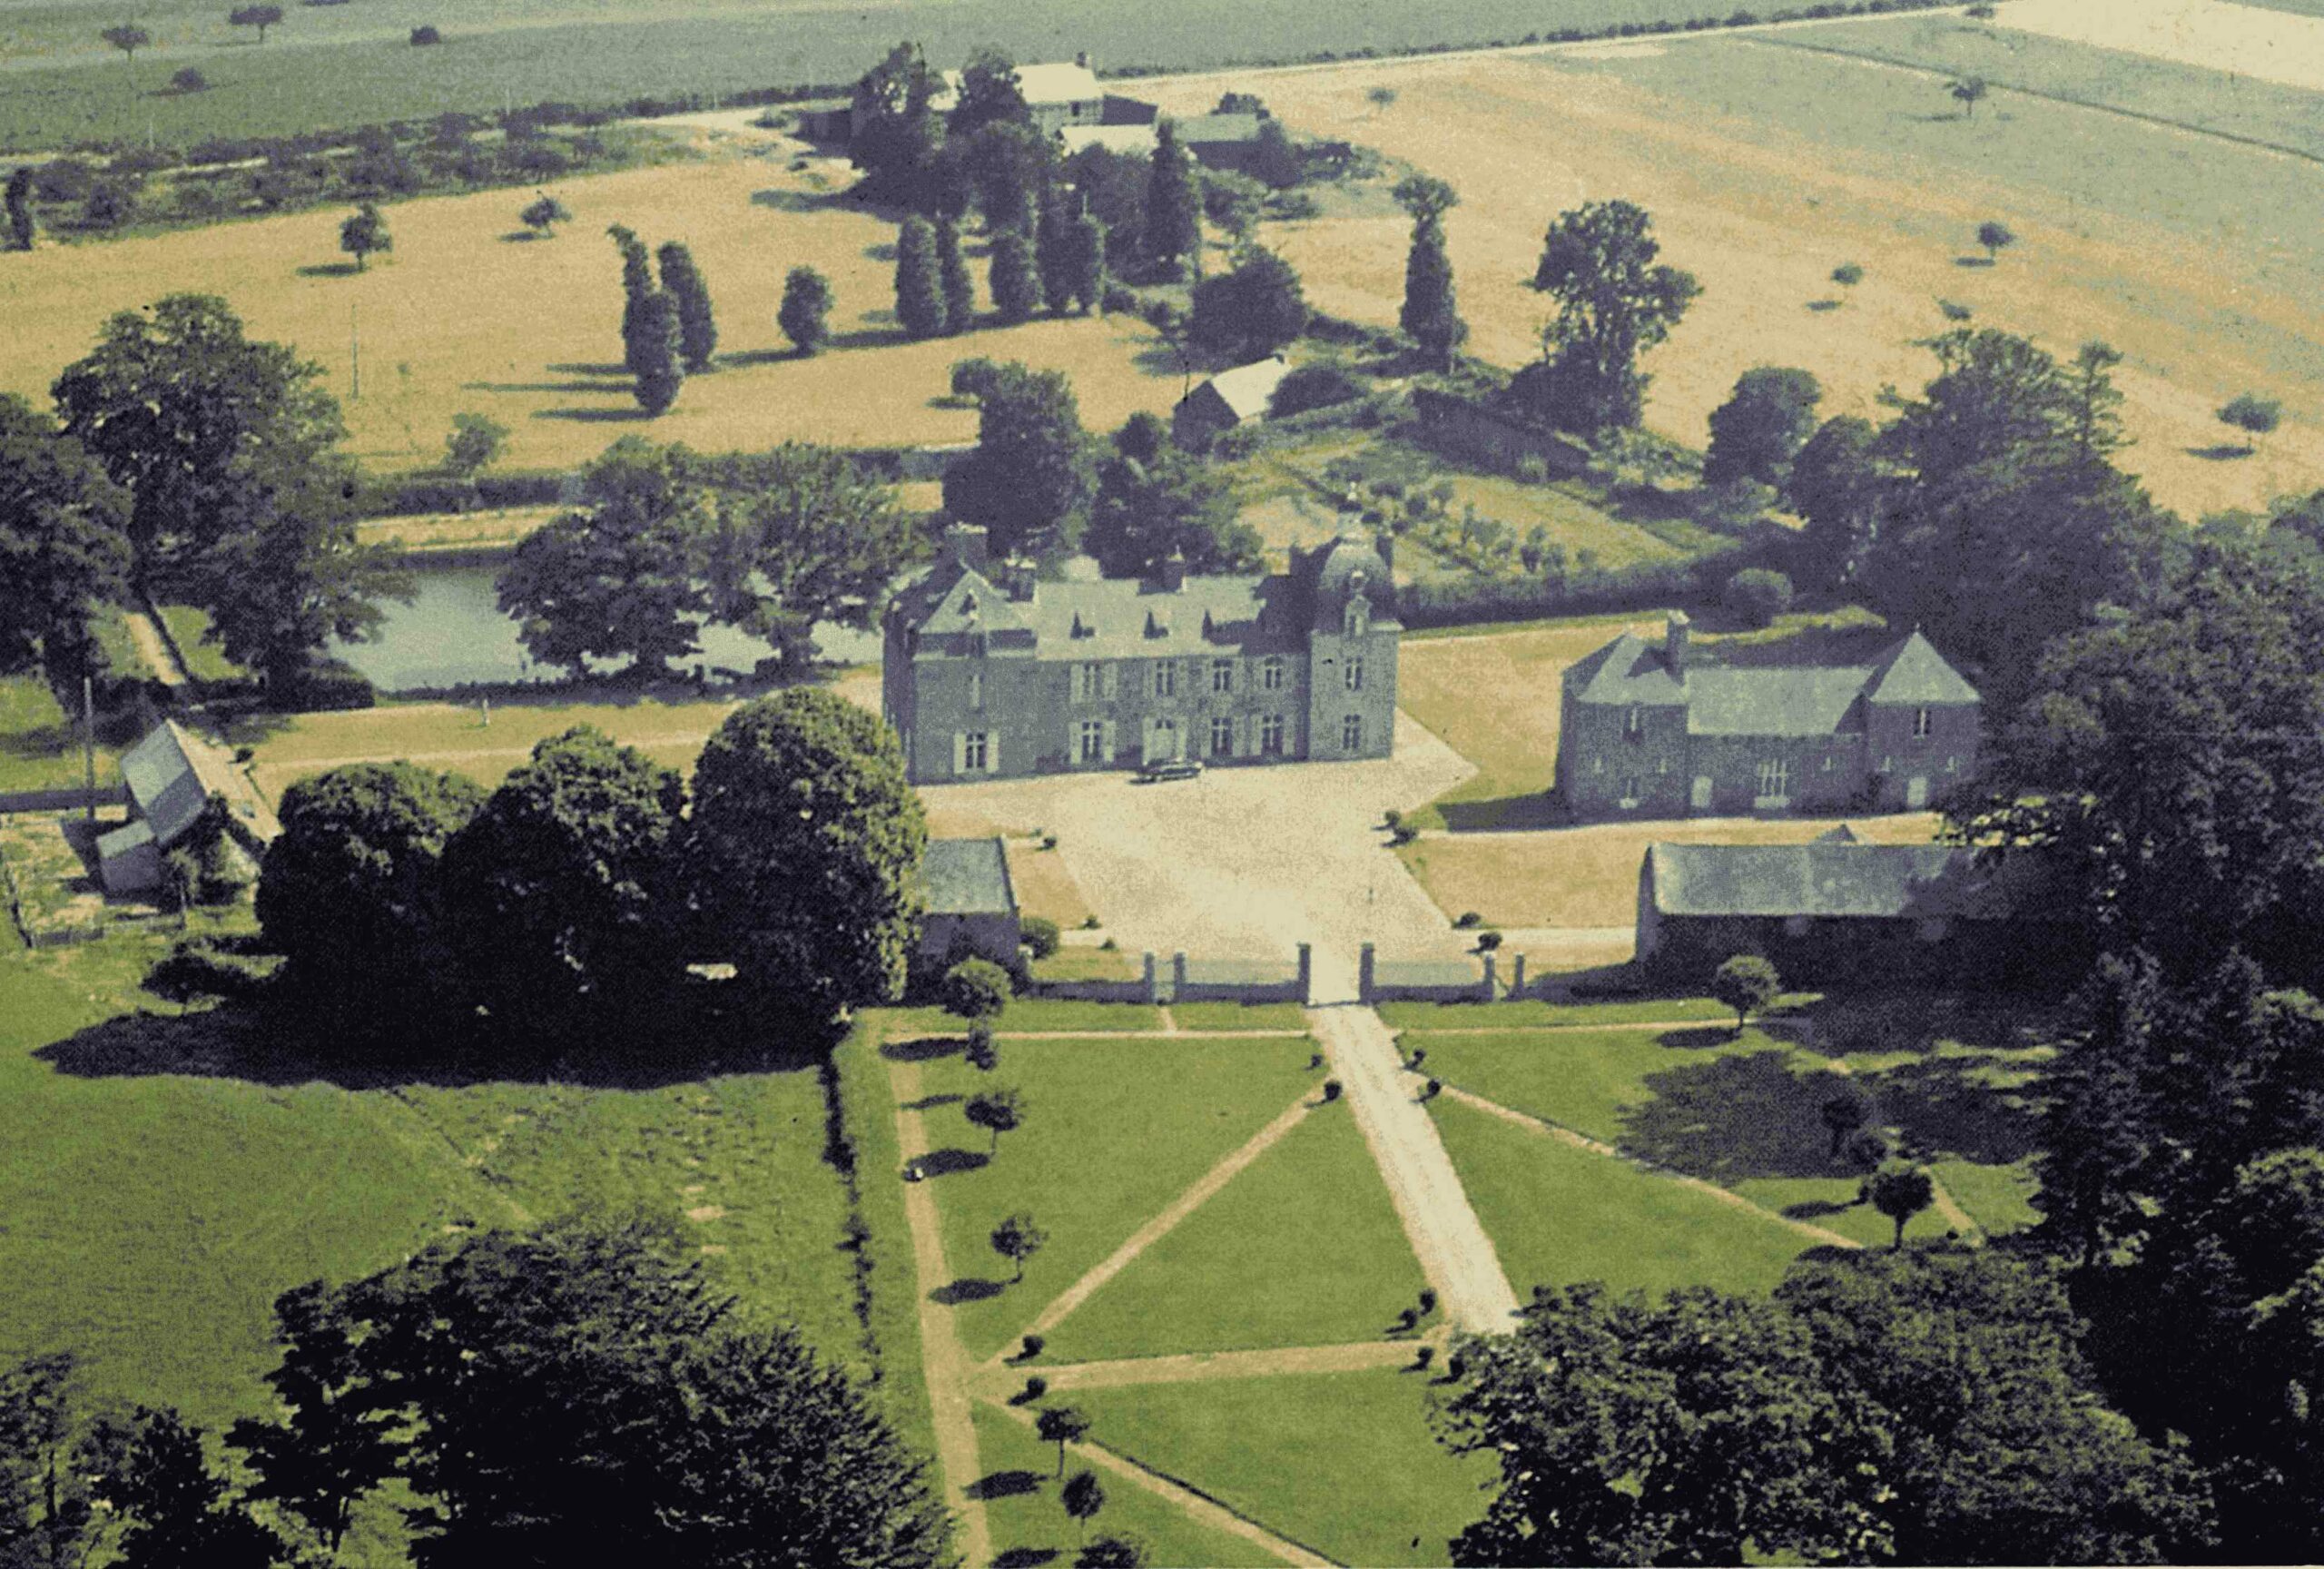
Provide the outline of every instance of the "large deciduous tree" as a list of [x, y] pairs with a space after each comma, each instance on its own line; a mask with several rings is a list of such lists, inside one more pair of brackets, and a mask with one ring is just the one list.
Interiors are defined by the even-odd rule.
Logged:
[[985, 527], [996, 552], [1051, 556], [1068, 553], [1078, 540], [1095, 487], [1094, 461], [1069, 382], [1060, 370], [1033, 370], [1013, 362], [998, 366], [980, 396], [979, 445], [948, 469], [943, 480], [944, 509], [960, 521]]
[[694, 775], [690, 854], [705, 932], [717, 936], [744, 984], [800, 1009], [822, 1011], [899, 995], [925, 903], [918, 875], [928, 831], [895, 735], [878, 717], [824, 690], [791, 689], [756, 700], [731, 715], [705, 746]]
[[75, 439], [60, 431], [54, 421], [19, 398], [0, 395], [0, 673], [44, 665], [53, 678], [67, 679], [93, 669], [89, 618], [98, 606], [123, 596], [133, 555], [125, 532], [131, 500]]
[[1240, 522], [1231, 477], [1175, 448], [1164, 421], [1150, 413], [1134, 415], [1114, 437], [1110, 454], [1099, 464], [1097, 496], [1083, 544], [1108, 577], [1148, 577], [1176, 556], [1191, 573], [1212, 574], [1256, 571], [1264, 560], [1263, 543], [1255, 530]]
[[857, 83], [853, 94], [850, 157], [865, 174], [860, 189], [866, 197], [924, 208], [931, 193], [928, 187], [943, 143], [944, 124], [932, 110], [932, 102], [944, 86], [940, 77], [929, 68], [918, 44], [901, 43]]
[[444, 897], [473, 994], [506, 1032], [551, 1038], [588, 1018], [633, 1021], [665, 999], [684, 961], [688, 922], [678, 834], [685, 794], [679, 775], [586, 725], [541, 741], [446, 846], [442, 860]]
[[955, 142], [969, 139], [990, 125], [1030, 126], [1031, 112], [1023, 93], [1014, 61], [997, 46], [984, 44], [972, 53], [963, 67], [958, 100], [947, 122], [947, 138]]
[[1659, 250], [1646, 211], [1623, 200], [1586, 203], [1560, 216], [1548, 229], [1531, 287], [1552, 297], [1559, 313], [1543, 331], [1544, 362], [1555, 372], [1542, 383], [1553, 394], [1537, 412], [1561, 428], [1588, 433], [1639, 424], [1649, 379], [1637, 369], [1640, 354], [1663, 341], [1700, 291], [1693, 275], [1659, 262]]
[[1299, 276], [1290, 264], [1274, 252], [1256, 246], [1246, 252], [1232, 271], [1206, 280], [1194, 288], [1189, 331], [1193, 341], [1209, 354], [1239, 361], [1257, 360], [1278, 352], [1305, 333], [1311, 316]]
[[641, 673], [658, 673], [696, 650], [698, 621], [710, 607], [698, 570], [699, 545], [709, 517], [704, 498], [684, 481], [673, 450], [626, 437], [584, 472], [580, 502], [522, 540], [498, 579], [500, 609], [517, 619], [519, 636], [533, 658], [584, 676], [591, 661], [633, 660]]
[[1888, 478], [1876, 455], [1878, 432], [1870, 422], [1857, 416], [1837, 416], [1819, 426], [1792, 458], [1785, 480], [1786, 499], [1804, 521], [1797, 551], [1801, 567], [1795, 575], [1821, 588], [1835, 588], [1853, 577], [1872, 542], [1881, 506], [1888, 489]]
[[1739, 377], [1728, 400], [1712, 413], [1702, 479], [1709, 485], [1724, 485], [1748, 479], [1777, 489], [1785, 486], [1794, 460], [1815, 429], [1815, 412], [1822, 390], [1811, 372], [1791, 368], [1764, 366], [1747, 370]]
[[292, 783], [283, 792], [279, 813], [282, 831], [266, 851], [254, 903], [267, 942], [285, 956], [284, 981], [306, 1001], [354, 1025], [391, 1027], [415, 1011], [431, 1012], [444, 1001], [454, 952], [441, 897], [440, 863], [446, 845], [483, 804], [484, 791], [467, 778], [400, 762], [349, 764]]

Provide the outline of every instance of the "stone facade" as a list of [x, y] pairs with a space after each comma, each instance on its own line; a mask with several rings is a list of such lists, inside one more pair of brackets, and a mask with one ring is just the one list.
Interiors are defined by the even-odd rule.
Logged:
[[1980, 697], [1916, 630], [1862, 667], [1723, 666], [1690, 650], [1686, 617], [1673, 615], [1659, 645], [1627, 633], [1571, 667], [1563, 677], [1556, 789], [1570, 813], [1585, 819], [1790, 813], [1811, 814], [1921, 810], [1974, 776], [1979, 752]]
[[1148, 580], [1038, 581], [1029, 564], [989, 561], [980, 528], [950, 529], [942, 558], [900, 592], [884, 622], [883, 713], [900, 735], [914, 784], [1136, 767], [1151, 761], [1193, 757], [1213, 765], [1388, 756], [1393, 743], [1398, 639], [1389, 558], [1371, 543], [1349, 537], [1293, 556], [1287, 572], [1263, 577], [1188, 577], [1174, 567]]

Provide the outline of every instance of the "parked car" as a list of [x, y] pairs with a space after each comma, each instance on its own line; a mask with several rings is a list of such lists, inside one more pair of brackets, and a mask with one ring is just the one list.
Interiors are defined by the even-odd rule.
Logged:
[[1203, 772], [1203, 764], [1197, 759], [1166, 759], [1147, 762], [1139, 768], [1136, 776], [1137, 782], [1147, 783], [1198, 778]]

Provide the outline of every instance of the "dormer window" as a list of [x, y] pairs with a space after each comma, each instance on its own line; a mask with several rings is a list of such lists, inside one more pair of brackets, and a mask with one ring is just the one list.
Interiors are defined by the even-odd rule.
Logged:
[[1626, 737], [1635, 739], [1642, 736], [1644, 726], [1643, 706], [1632, 703], [1626, 709], [1624, 719], [1624, 734]]
[[1369, 628], [1369, 611], [1368, 601], [1359, 594], [1349, 602], [1344, 615], [1344, 635], [1351, 638], [1366, 636]]
[[1077, 639], [1095, 636], [1095, 628], [1084, 621], [1079, 613], [1076, 611], [1069, 630], [1069, 636]]
[[1913, 735], [1916, 738], [1925, 738], [1931, 734], [1931, 710], [1925, 706], [1915, 709]]
[[961, 613], [966, 616], [975, 616], [979, 610], [979, 601], [973, 590], [963, 594], [960, 605]]

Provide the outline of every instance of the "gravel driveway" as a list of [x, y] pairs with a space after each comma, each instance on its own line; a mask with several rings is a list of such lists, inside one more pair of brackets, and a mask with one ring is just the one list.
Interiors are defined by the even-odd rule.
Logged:
[[1116, 773], [922, 788], [930, 802], [982, 815], [992, 822], [1040, 825], [1059, 838], [1059, 853], [1107, 928], [1126, 952], [1185, 952], [1194, 959], [1288, 959], [1302, 940], [1315, 943], [1319, 960], [1353, 957], [1363, 942], [1374, 941], [1384, 958], [1456, 957], [1469, 948], [1389, 849], [1379, 825], [1385, 809], [1411, 810], [1436, 797], [1472, 772], [1472, 766], [1421, 726], [1399, 714], [1395, 755], [1384, 760], [1220, 769], [1195, 780], [1141, 784]]

